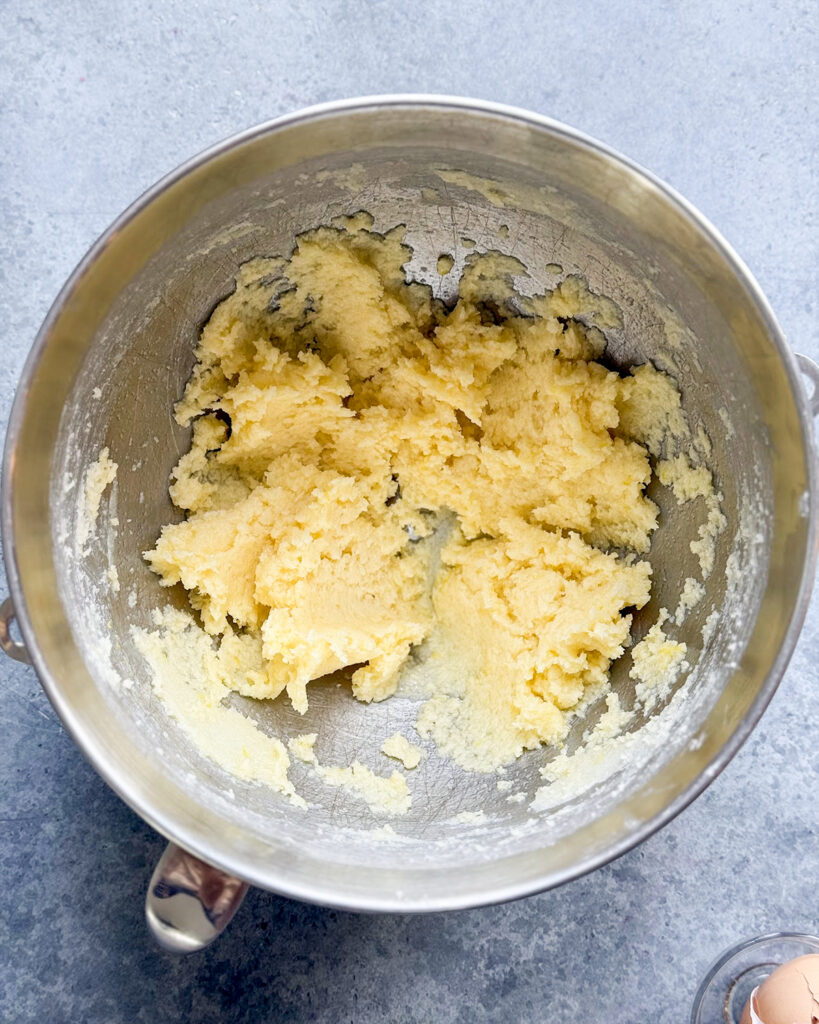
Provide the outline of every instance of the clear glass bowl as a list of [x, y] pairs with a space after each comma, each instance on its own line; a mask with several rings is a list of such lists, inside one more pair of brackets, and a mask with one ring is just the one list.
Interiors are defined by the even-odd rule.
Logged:
[[753, 989], [760, 985], [779, 965], [804, 955], [819, 953], [819, 937], [795, 933], [774, 933], [747, 940], [723, 953], [709, 969], [695, 997], [690, 1020], [691, 1024], [738, 1024], [745, 1005]]

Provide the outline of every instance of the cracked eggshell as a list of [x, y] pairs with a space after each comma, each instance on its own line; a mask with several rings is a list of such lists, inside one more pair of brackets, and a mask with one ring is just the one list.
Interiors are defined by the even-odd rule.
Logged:
[[740, 1024], [819, 1024], [819, 954], [812, 954], [797, 958], [780, 966], [753, 992], [740, 1020]]

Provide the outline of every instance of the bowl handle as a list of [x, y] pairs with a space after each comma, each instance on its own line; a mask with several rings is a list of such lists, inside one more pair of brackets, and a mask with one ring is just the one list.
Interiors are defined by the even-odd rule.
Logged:
[[806, 356], [801, 354], [797, 354], [797, 360], [801, 371], [811, 382], [813, 386], [812, 392], [807, 399], [813, 416], [819, 415], [819, 367], [813, 360]]
[[15, 613], [11, 597], [7, 597], [0, 606], [0, 649], [10, 658], [28, 665], [32, 664], [29, 654], [24, 644], [11, 636], [11, 625], [15, 618]]
[[193, 953], [205, 948], [221, 934], [230, 922], [241, 904], [249, 887], [246, 883], [193, 856], [174, 844], [169, 843], [159, 861], [150, 881], [145, 910], [148, 927], [158, 944], [166, 951], [176, 953]]

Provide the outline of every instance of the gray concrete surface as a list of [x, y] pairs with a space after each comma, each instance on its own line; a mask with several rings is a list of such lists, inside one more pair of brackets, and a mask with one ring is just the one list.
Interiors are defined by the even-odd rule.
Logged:
[[[815, 111], [817, 8], [809, 2], [723, 0], [658, 4], [457, 0], [448, 4], [313, 0], [296, 3], [28, 2], [6, 0], [0, 6], [0, 420], [4, 423], [25, 353], [51, 300], [83, 251], [127, 203], [180, 160], [237, 129], [319, 100], [386, 91], [438, 91], [510, 102], [563, 119], [627, 153], [675, 185], [724, 231], [760, 279], [794, 347], [817, 358], [817, 122]], [[200, 957], [176, 961], [152, 949], [142, 923], [143, 888], [164, 843], [105, 787], [60, 727], [31, 670], [0, 662], [2, 825], [0, 832], [0, 1020], [11, 1022], [363, 1022], [576, 1022], [580, 1024], [675, 1024], [685, 1020], [700, 977], [720, 950], [747, 936], [775, 929], [819, 931], [818, 702], [819, 605], [815, 602], [790, 669], [761, 725], [724, 774], [677, 821], [620, 860], [562, 889], [507, 906], [431, 917], [365, 917], [311, 908], [253, 891], [223, 941]]]

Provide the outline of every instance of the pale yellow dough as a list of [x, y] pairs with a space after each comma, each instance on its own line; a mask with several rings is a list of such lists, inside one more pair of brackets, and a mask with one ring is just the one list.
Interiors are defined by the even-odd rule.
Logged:
[[399, 733], [395, 733], [383, 742], [381, 749], [382, 753], [401, 762], [407, 770], [415, 769], [423, 758], [423, 750], [412, 743]]
[[232, 669], [232, 652], [215, 649], [189, 614], [169, 608], [154, 613], [155, 630], [131, 629], [135, 644], [152, 669], [153, 690], [161, 698], [169, 714], [178, 721], [198, 749], [237, 777], [262, 783], [284, 794], [297, 806], [306, 807], [305, 801], [297, 795], [288, 777], [290, 762], [286, 748], [280, 740], [266, 735], [238, 710], [224, 703], [232, 692], [228, 683]]
[[687, 647], [685, 643], [672, 641], [666, 636], [663, 627], [669, 616], [667, 609], [662, 608], [656, 621], [642, 640], [634, 648], [632, 653], [633, 665], [629, 675], [637, 681], [635, 689], [637, 698], [649, 710], [657, 701], [666, 694], [684, 666]]
[[[116, 478], [118, 467], [111, 459], [108, 447], [103, 447], [97, 458], [86, 470], [83, 481], [83, 501], [79, 508], [76, 529], [76, 543], [78, 550], [85, 552], [87, 543], [96, 528], [103, 496], [106, 489]], [[118, 590], [119, 586], [118, 581], [113, 589]]]
[[[297, 711], [307, 712], [310, 680], [350, 667], [353, 695], [364, 702], [392, 696], [411, 652], [420, 651], [432, 667], [417, 729], [463, 766], [486, 772], [527, 750], [563, 738], [588, 689], [605, 684], [610, 665], [630, 642], [631, 609], [643, 607], [650, 594], [650, 566], [634, 556], [647, 551], [658, 511], [643, 491], [651, 476], [649, 453], [681, 417], [678, 392], [670, 378], [646, 364], [624, 380], [595, 361], [605, 345], [600, 330], [615, 318], [612, 305], [571, 277], [549, 294], [511, 304], [510, 276], [523, 268], [508, 257], [469, 258], [456, 306], [447, 312], [419, 285], [405, 283], [402, 266], [409, 257], [401, 229], [374, 236], [366, 216], [301, 236], [290, 259], [255, 259], [241, 269], [235, 292], [217, 307], [202, 333], [197, 366], [176, 415], [182, 424], [193, 423], [193, 443], [174, 471], [170, 495], [188, 518], [165, 528], [147, 559], [166, 585], [182, 582], [208, 633], [218, 639], [221, 682], [245, 695], [271, 699], [285, 691]], [[352, 766], [345, 782], [363, 786], [360, 767]]]
[[378, 775], [356, 759], [348, 767], [329, 767], [320, 764], [316, 757], [314, 748], [318, 736], [314, 733], [300, 735], [289, 740], [288, 747], [293, 756], [305, 763], [312, 766], [327, 785], [343, 787], [365, 801], [373, 812], [396, 815], [405, 813], [411, 808], [411, 798], [405, 778], [398, 771], [394, 771], [387, 777]]

